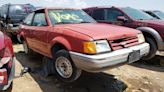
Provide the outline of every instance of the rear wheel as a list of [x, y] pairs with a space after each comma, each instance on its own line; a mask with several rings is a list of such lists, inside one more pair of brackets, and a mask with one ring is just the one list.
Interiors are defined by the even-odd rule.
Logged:
[[148, 42], [150, 45], [150, 51], [148, 55], [143, 57], [142, 59], [146, 61], [147, 61], [153, 58], [156, 54], [157, 50], [157, 46], [155, 40], [150, 37], [145, 37], [147, 43]]
[[80, 77], [82, 70], [78, 69], [73, 63], [71, 58], [69, 54], [66, 50], [60, 50], [56, 52], [54, 56], [54, 64], [56, 73], [59, 79], [63, 81], [63, 82], [70, 83], [75, 81]]

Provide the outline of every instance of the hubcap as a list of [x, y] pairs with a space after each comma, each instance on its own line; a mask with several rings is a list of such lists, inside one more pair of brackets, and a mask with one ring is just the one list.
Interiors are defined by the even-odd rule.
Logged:
[[23, 47], [26, 54], [28, 53], [28, 48], [26, 42], [23, 42]]
[[73, 72], [72, 66], [70, 61], [66, 58], [61, 56], [62, 57], [59, 57], [57, 58], [55, 63], [55, 67], [59, 75], [64, 78], [70, 78]]

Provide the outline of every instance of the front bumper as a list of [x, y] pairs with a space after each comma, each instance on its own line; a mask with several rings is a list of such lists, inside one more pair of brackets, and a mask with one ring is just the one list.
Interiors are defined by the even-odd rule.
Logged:
[[77, 68], [78, 67], [80, 69], [90, 72], [99, 72], [109, 69], [120, 66], [121, 65], [128, 63], [128, 60], [129, 54], [133, 52], [134, 51], [139, 50], [140, 52], [140, 58], [142, 58], [142, 56], [147, 55], [149, 53], [150, 47], [148, 43], [145, 43], [135, 46], [118, 50], [103, 54], [92, 55], [88, 55], [74, 52], [70, 52], [70, 55], [73, 61]]

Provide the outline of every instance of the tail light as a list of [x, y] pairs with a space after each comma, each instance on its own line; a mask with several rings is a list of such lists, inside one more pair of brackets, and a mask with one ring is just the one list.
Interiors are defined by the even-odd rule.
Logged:
[[7, 76], [8, 78], [7, 74], [7, 70], [5, 69], [0, 69], [0, 84], [6, 85], [8, 83], [8, 79]]

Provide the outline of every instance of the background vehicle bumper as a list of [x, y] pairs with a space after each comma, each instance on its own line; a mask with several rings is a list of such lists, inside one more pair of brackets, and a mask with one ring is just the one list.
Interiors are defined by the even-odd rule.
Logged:
[[118, 50], [103, 54], [92, 55], [88, 55], [74, 52], [70, 52], [70, 55], [75, 65], [79, 68], [86, 71], [91, 72], [100, 72], [104, 70], [112, 68], [117, 67], [126, 63], [128, 63], [128, 58], [130, 53], [134, 51], [139, 50], [140, 52], [140, 59], [143, 56], [148, 54], [149, 52], [150, 47], [148, 43], [145, 43], [135, 46]]

